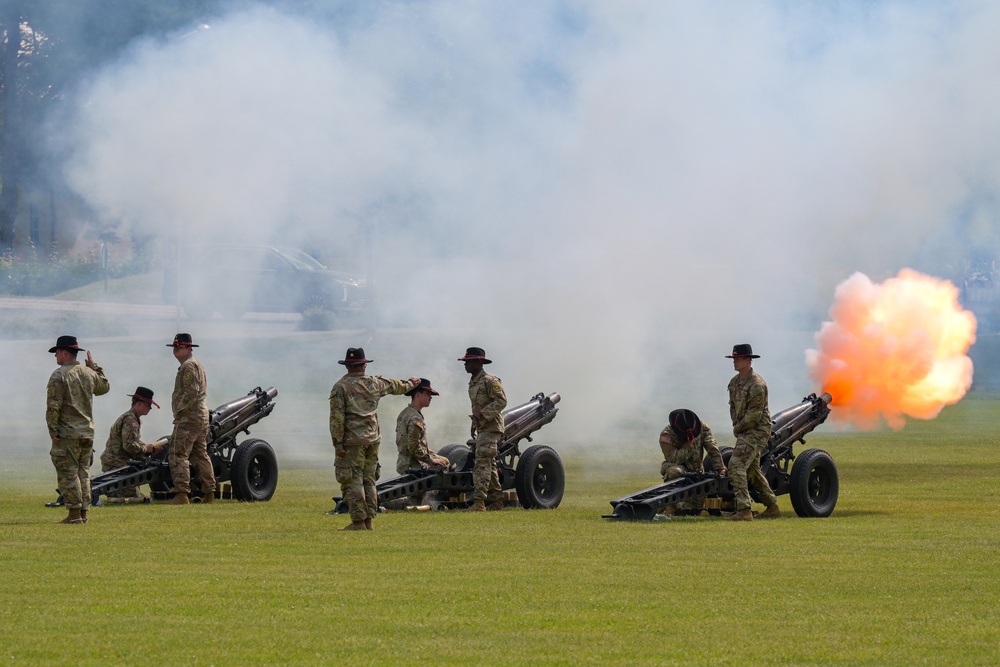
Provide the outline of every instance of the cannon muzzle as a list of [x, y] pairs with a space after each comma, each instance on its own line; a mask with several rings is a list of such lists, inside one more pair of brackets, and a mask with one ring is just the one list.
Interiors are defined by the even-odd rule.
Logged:
[[530, 435], [553, 420], [559, 409], [554, 406], [562, 399], [558, 393], [553, 393], [546, 396], [541, 392], [527, 402], [503, 412], [505, 428], [503, 449], [515, 444], [522, 439], [526, 438], [530, 441]]
[[770, 451], [775, 452], [791, 446], [795, 441], [801, 441], [803, 437], [825, 421], [831, 410], [828, 405], [832, 400], [831, 394], [824, 393], [819, 396], [812, 394], [804, 398], [799, 404], [783, 410], [772, 416], [772, 430], [768, 445]]
[[248, 427], [256, 423], [271, 413], [274, 407], [273, 399], [277, 396], [277, 390], [274, 386], [264, 390], [257, 386], [246, 396], [224, 404], [211, 411], [210, 416], [210, 441], [216, 443], [241, 431], [247, 431]]

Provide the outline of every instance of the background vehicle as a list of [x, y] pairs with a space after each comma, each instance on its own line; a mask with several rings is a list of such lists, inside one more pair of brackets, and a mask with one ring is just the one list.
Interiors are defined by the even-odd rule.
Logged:
[[329, 269], [313, 257], [298, 249], [278, 246], [242, 245], [213, 245], [199, 248], [187, 263], [181, 265], [178, 281], [179, 304], [192, 319], [208, 318], [216, 312], [225, 317], [237, 318], [250, 311], [287, 312], [304, 312], [314, 309], [343, 314], [361, 312], [365, 304], [366, 281], [357, 275]]

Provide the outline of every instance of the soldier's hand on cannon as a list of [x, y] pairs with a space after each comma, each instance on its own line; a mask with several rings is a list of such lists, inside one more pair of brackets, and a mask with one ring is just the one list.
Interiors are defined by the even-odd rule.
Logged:
[[722, 476], [727, 476], [728, 472], [726, 468], [722, 468], [719, 472], [719, 475]]

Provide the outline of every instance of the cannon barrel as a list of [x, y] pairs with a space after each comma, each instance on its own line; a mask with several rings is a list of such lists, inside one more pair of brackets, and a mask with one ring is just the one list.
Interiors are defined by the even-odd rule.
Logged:
[[256, 423], [271, 413], [275, 405], [272, 401], [277, 395], [277, 390], [274, 386], [264, 390], [258, 387], [250, 392], [244, 397], [223, 404], [210, 412], [210, 442], [215, 443], [233, 436], [242, 431], [248, 431], [248, 427]]
[[799, 404], [783, 410], [772, 416], [772, 430], [767, 449], [772, 452], [779, 452], [791, 446], [793, 442], [800, 441], [807, 434], [824, 422], [831, 411], [829, 407], [832, 397], [829, 393], [824, 393], [819, 396], [812, 394], [804, 398]]
[[517, 444], [521, 440], [526, 438], [530, 441], [530, 435], [553, 420], [559, 409], [554, 406], [562, 399], [558, 393], [553, 393], [546, 396], [541, 392], [527, 402], [503, 412], [505, 430], [503, 439], [506, 447]]

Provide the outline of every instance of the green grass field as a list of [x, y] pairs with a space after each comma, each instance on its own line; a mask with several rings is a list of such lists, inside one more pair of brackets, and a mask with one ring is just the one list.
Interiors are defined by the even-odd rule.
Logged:
[[610, 500], [655, 482], [655, 469], [643, 474], [624, 464], [608, 468], [596, 458], [566, 457], [568, 476], [565, 503], [555, 511], [510, 510], [480, 516], [454, 512], [388, 513], [377, 518], [375, 532], [340, 533], [348, 518], [329, 515], [332, 471], [321, 467], [283, 468], [274, 500], [256, 505], [225, 501], [212, 506], [113, 506], [93, 509], [87, 526], [57, 525], [64, 511], [44, 508], [55, 478], [46, 460], [2, 464], [0, 662], [7, 664], [191, 664], [195, 665], [364, 664], [990, 665], [1000, 663], [1000, 434], [1000, 403], [992, 396], [972, 396], [931, 422], [913, 422], [901, 432], [847, 434], [821, 428], [808, 443], [831, 452], [840, 467], [841, 493], [837, 509], [829, 519], [798, 519], [782, 496], [783, 519], [734, 524], [716, 519], [687, 518], [655, 523], [620, 523], [603, 520]]

